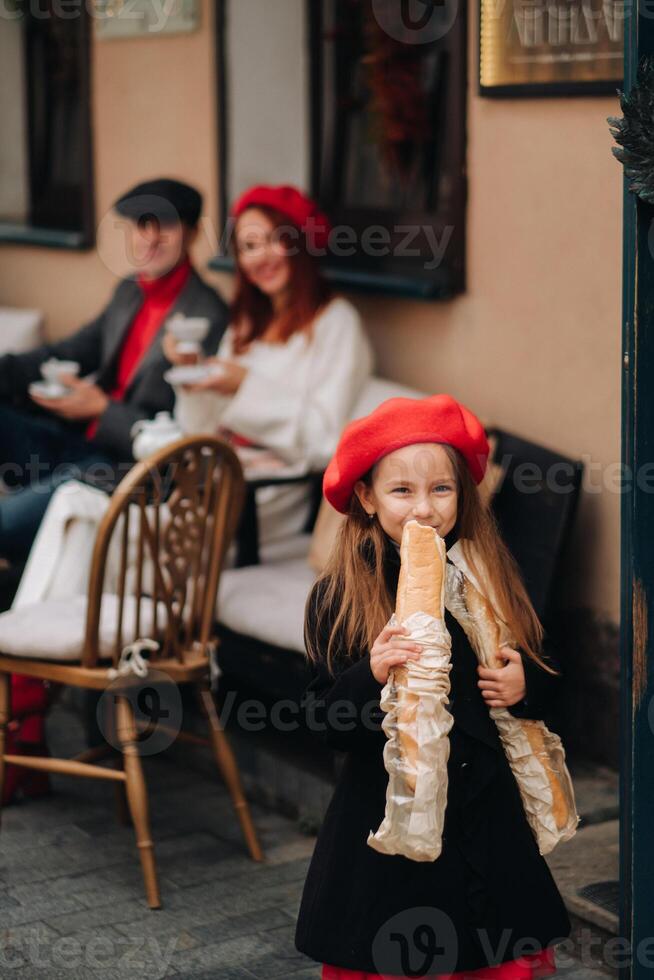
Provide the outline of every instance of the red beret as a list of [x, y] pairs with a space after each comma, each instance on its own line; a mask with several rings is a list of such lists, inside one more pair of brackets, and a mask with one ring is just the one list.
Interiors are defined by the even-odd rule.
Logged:
[[277, 210], [283, 214], [304, 233], [309, 245], [323, 250], [327, 245], [331, 226], [328, 218], [319, 208], [317, 203], [296, 188], [288, 185], [276, 186], [259, 185], [248, 190], [234, 202], [231, 213], [237, 218], [248, 208], [260, 206]]
[[451, 445], [461, 452], [476, 483], [480, 483], [483, 478], [488, 460], [489, 446], [483, 426], [477, 417], [464, 406], [446, 393], [421, 399], [393, 398], [384, 402], [369, 415], [349, 423], [344, 429], [335, 453], [326, 470], [323, 483], [324, 496], [334, 508], [344, 514], [348, 511], [355, 485], [381, 458], [402, 447], [420, 443], [443, 443]]

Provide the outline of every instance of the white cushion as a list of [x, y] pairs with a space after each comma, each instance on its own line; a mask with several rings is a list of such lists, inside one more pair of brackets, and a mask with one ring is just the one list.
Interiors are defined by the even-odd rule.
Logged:
[[308, 555], [312, 539], [312, 534], [299, 534], [261, 545], [259, 549], [260, 564], [265, 565], [300, 558], [304, 558]]
[[25, 352], [36, 347], [41, 341], [43, 314], [39, 310], [23, 309], [0, 308], [0, 354]]
[[365, 384], [356, 403], [351, 418], [356, 419], [368, 414], [389, 398], [400, 397], [419, 399], [426, 397], [425, 393], [390, 380], [371, 376]]
[[[79, 661], [83, 644], [86, 620], [87, 596], [76, 596], [68, 599], [50, 600], [13, 609], [0, 615], [0, 653], [9, 656], [61, 662]], [[114, 653], [118, 616], [118, 596], [104, 593], [101, 606], [101, 618], [99, 634], [100, 655], [105, 658], [112, 658]], [[134, 635], [136, 601], [131, 595], [125, 598], [123, 617], [123, 634], [125, 644], [131, 642]], [[152, 601], [144, 598], [141, 605], [141, 627], [144, 637], [152, 634]], [[159, 602], [159, 623], [165, 622], [165, 607]]]
[[316, 576], [304, 558], [268, 565], [259, 565], [225, 571], [222, 575], [219, 590], [217, 612], [219, 621], [231, 630], [274, 645], [300, 653], [304, 652], [303, 628], [305, 603]]

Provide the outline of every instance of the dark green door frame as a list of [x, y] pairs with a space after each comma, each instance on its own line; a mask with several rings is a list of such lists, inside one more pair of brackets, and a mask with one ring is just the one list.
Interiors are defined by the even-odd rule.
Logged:
[[[621, 586], [621, 809], [620, 834], [621, 868], [621, 936], [630, 939], [632, 955], [631, 970], [624, 968], [623, 979], [630, 975], [634, 980], [652, 979], [654, 959], [654, 712], [650, 710], [654, 693], [654, 637], [649, 623], [654, 605], [654, 492], [638, 479], [654, 461], [654, 232], [650, 239], [654, 210], [625, 189], [624, 194], [622, 448], [625, 480], [622, 497]], [[625, 4], [625, 92], [631, 89], [641, 57], [654, 55], [654, 9], [648, 0], [637, 0], [637, 4]]]

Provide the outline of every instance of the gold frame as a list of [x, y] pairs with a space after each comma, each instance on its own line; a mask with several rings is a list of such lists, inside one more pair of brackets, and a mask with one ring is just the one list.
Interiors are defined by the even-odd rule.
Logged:
[[480, 0], [479, 19], [479, 91], [487, 95], [574, 94], [613, 93], [623, 80], [624, 4], [623, 0], [565, 0]]

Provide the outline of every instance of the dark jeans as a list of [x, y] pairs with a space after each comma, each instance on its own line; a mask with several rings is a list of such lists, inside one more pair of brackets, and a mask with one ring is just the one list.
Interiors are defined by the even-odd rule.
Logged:
[[0, 475], [9, 492], [0, 494], [0, 556], [15, 562], [25, 561], [51, 498], [58, 486], [70, 479], [115, 483], [124, 473], [118, 473], [118, 461], [106, 453], [95, 448], [78, 430], [55, 417], [34, 415], [0, 403]]

